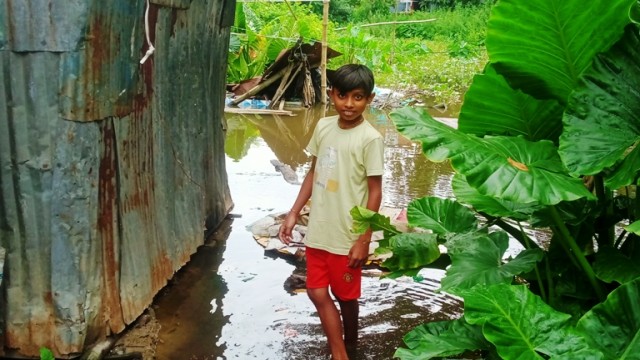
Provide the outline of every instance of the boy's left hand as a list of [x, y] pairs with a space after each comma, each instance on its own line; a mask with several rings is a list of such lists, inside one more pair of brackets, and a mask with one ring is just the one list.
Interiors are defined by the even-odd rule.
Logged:
[[348, 256], [349, 261], [348, 266], [352, 268], [357, 268], [363, 266], [366, 262], [369, 255], [369, 251], [370, 237], [360, 236], [350, 249]]

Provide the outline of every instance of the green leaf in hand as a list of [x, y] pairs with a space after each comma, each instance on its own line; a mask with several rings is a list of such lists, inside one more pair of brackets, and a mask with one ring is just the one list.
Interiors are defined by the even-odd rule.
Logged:
[[370, 227], [372, 231], [383, 231], [385, 239], [394, 235], [402, 233], [391, 223], [389, 217], [380, 214], [376, 212], [360, 206], [357, 206], [351, 209], [350, 214], [353, 220], [352, 231], [357, 234], [364, 234]]
[[404, 270], [420, 268], [433, 262], [441, 256], [438, 246], [437, 235], [425, 233], [404, 233], [391, 238], [389, 242], [389, 246], [394, 255], [383, 262], [382, 266], [392, 271]]

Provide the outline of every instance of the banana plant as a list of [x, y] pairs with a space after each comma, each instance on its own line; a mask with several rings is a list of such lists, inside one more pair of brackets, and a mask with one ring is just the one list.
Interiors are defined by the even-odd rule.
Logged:
[[[490, 60], [482, 74], [476, 75], [462, 105], [457, 130], [440, 123], [422, 109], [406, 108], [394, 111], [391, 117], [401, 134], [422, 144], [423, 154], [433, 162], [449, 161], [456, 174], [452, 183], [455, 199], [417, 198], [408, 207], [409, 235], [387, 230], [379, 251], [393, 253], [384, 263], [394, 276], [419, 274], [419, 270], [446, 258], [446, 273], [440, 288], [464, 299], [464, 314], [451, 322], [424, 324], [405, 336], [406, 348], [398, 349], [395, 356], [401, 359], [427, 359], [480, 350], [489, 358], [516, 359], [635, 359], [640, 351], [640, 222], [640, 199], [636, 195], [640, 172], [640, 40], [640, 1], [628, 0], [499, 0], [492, 10], [488, 25], [486, 44]], [[387, 223], [377, 214], [353, 209], [354, 231]], [[524, 250], [515, 256], [505, 254], [510, 239], [520, 242]], [[547, 236], [533, 237], [531, 228]]]

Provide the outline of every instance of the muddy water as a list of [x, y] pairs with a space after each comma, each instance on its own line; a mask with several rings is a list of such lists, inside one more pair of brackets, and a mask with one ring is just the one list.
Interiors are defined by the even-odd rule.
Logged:
[[[235, 204], [232, 214], [213, 237], [216, 241], [202, 247], [159, 296], [154, 307], [162, 327], [157, 359], [293, 359], [329, 359], [328, 352], [318, 316], [305, 293], [290, 292], [285, 286], [288, 277], [301, 269], [294, 261], [263, 251], [245, 227], [271, 213], [287, 210], [295, 200], [299, 187], [286, 182], [269, 162], [274, 158], [293, 167], [301, 180], [309, 165], [310, 158], [303, 150], [321, 113], [320, 109], [295, 111], [300, 115], [293, 117], [227, 115], [227, 169], [232, 197]], [[425, 280], [419, 283], [409, 279], [381, 279], [377, 270], [370, 270], [363, 279], [363, 295], [361, 299], [361, 326], [359, 346], [352, 359], [391, 359], [396, 348], [402, 345], [402, 336], [416, 326], [425, 322], [451, 318], [459, 315], [460, 304], [450, 296], [436, 292], [442, 272], [435, 270], [424, 273]], [[404, 207], [413, 198], [429, 195], [449, 196], [452, 171], [447, 164], [434, 164], [424, 159], [419, 146], [398, 135], [385, 112], [372, 112], [366, 117], [384, 136], [386, 145], [383, 206]]]

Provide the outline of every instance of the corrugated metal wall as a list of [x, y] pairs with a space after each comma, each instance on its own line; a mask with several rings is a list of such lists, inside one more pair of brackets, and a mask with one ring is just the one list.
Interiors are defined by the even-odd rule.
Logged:
[[222, 120], [229, 31], [235, 8], [235, 0], [151, 0], [149, 9], [150, 37], [157, 51], [142, 65], [138, 64], [147, 49], [145, 37], [145, 0], [3, 0], [0, 4], [0, 245], [6, 251], [0, 321], [0, 355], [37, 355], [41, 346], [49, 347], [59, 356], [72, 357], [95, 341], [121, 331], [150, 305], [154, 296], [201, 245], [205, 226], [215, 227], [229, 211], [231, 205], [224, 162]]

